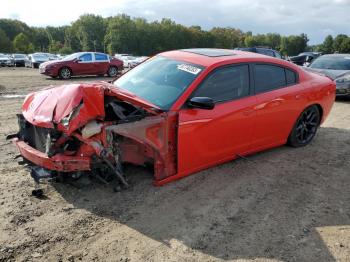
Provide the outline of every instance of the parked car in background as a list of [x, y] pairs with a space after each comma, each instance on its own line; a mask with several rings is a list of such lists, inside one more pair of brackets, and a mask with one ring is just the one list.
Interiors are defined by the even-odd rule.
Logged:
[[124, 68], [132, 68], [136, 66], [144, 61], [150, 57], [144, 56], [137, 56], [125, 55], [121, 56], [120, 55], [120, 59], [124, 62], [123, 63]]
[[132, 68], [139, 64], [140, 62], [137, 57], [133, 56], [122, 56], [121, 59], [123, 62], [124, 69], [125, 68]]
[[8, 66], [10, 61], [10, 60], [9, 56], [4, 54], [0, 54], [0, 66]]
[[309, 72], [287, 61], [253, 53], [221, 49], [186, 49], [161, 53], [124, 74], [112, 83], [102, 82], [65, 85], [32, 93], [27, 96], [22, 107], [22, 114], [18, 116], [19, 132], [8, 137], [13, 138], [21, 155], [32, 170], [31, 174], [37, 183], [40, 178], [79, 174], [91, 174], [103, 179], [116, 177], [124, 187], [129, 187], [121, 168], [124, 163], [131, 163], [137, 165], [153, 165], [155, 185], [161, 185], [224, 162], [260, 151], [287, 144], [296, 147], [305, 146], [313, 140], [319, 126], [325, 121], [333, 105], [335, 96], [335, 84], [327, 77]]
[[25, 61], [25, 66], [28, 67], [35, 68], [39, 68], [39, 66], [41, 63], [49, 61], [49, 57], [45, 54], [41, 53], [36, 53], [32, 54], [29, 54], [26, 60]]
[[325, 75], [334, 80], [336, 84], [336, 96], [346, 96], [350, 98], [350, 54], [329, 54], [325, 55], [319, 57], [313, 61], [307, 69], [311, 71], [317, 72]]
[[25, 62], [27, 58], [28, 57], [24, 54], [12, 54], [11, 57], [12, 61], [14, 66], [18, 67], [25, 66]]
[[307, 66], [315, 59], [321, 55], [321, 53], [317, 52], [304, 52], [299, 54], [297, 55], [299, 56], [293, 56], [288, 58], [288, 60], [298, 65], [303, 66]]
[[270, 48], [264, 47], [244, 47], [242, 48], [238, 47], [234, 49], [237, 50], [252, 52], [261, 54], [282, 59], [282, 58], [281, 54], [277, 51]]
[[50, 61], [43, 63], [39, 66], [39, 73], [53, 77], [59, 77], [62, 79], [68, 79], [73, 76], [84, 75], [98, 75], [102, 76], [106, 74], [111, 77], [115, 77], [123, 68], [123, 63], [120, 59], [112, 58], [108, 55], [103, 53], [91, 52], [80, 52], [69, 55], [60, 60]]

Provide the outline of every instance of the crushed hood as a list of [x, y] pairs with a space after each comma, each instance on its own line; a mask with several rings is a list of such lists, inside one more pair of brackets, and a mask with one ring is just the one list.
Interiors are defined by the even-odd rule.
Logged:
[[151, 113], [156, 114], [160, 109], [156, 106], [134, 95], [105, 82], [97, 82], [93, 83], [69, 84], [43, 90], [30, 94], [26, 97], [22, 107], [22, 113], [26, 120], [34, 125], [47, 128], [52, 128], [56, 126], [61, 130], [69, 134], [78, 128], [83, 126], [89, 121], [95, 119], [103, 119], [105, 115], [104, 106], [104, 95], [113, 96], [121, 100], [143, 108]]

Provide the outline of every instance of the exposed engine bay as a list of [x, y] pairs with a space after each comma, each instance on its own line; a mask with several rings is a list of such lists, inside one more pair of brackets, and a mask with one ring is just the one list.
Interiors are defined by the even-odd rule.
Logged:
[[28, 95], [23, 104], [22, 113], [18, 115], [19, 132], [8, 136], [13, 139], [18, 148], [23, 159], [22, 163], [27, 165], [36, 184], [36, 193], [39, 189], [38, 185], [41, 179], [52, 178], [68, 175], [77, 178], [86, 174], [92, 175], [105, 184], [116, 178], [122, 188], [130, 187], [123, 171], [123, 163], [153, 166], [155, 183], [165, 178], [176, 174], [176, 141], [177, 114], [172, 112], [164, 112], [152, 105], [105, 83], [97, 84], [90, 84], [68, 85], [57, 88], [44, 90]]

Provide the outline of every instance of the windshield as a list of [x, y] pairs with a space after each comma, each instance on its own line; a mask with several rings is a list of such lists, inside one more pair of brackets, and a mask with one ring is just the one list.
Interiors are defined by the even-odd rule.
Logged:
[[14, 57], [17, 58], [25, 58], [25, 55], [19, 54], [15, 54]]
[[46, 55], [42, 54], [33, 54], [33, 58], [38, 59], [46, 59], [47, 61], [48, 57]]
[[310, 68], [321, 69], [341, 70], [350, 70], [350, 55], [348, 56], [322, 56], [316, 59], [310, 66]]
[[62, 61], [69, 61], [74, 59], [77, 58], [79, 54], [78, 53], [74, 53], [74, 54], [69, 55], [63, 58]]
[[172, 105], [178, 98], [198, 76], [204, 67], [180, 61], [169, 59], [161, 56], [157, 56], [141, 64], [122, 76], [114, 82], [114, 85], [122, 89], [129, 91], [137, 96], [146, 100], [164, 110], [169, 110]]

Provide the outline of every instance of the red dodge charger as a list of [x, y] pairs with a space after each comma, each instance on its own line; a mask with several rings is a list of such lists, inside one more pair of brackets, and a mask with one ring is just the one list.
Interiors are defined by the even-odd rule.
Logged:
[[293, 147], [305, 146], [312, 141], [320, 124], [325, 120], [331, 109], [335, 98], [335, 84], [327, 77], [309, 72], [287, 61], [253, 53], [233, 50], [215, 49], [186, 49], [161, 53], [126, 73], [112, 83], [101, 82], [66, 85], [29, 94], [25, 99], [19, 119], [20, 132], [11, 135], [23, 158], [30, 167], [32, 176], [37, 183], [42, 178], [62, 176], [72, 176], [76, 178], [85, 174], [89, 174], [107, 182], [111, 177], [116, 177], [121, 186], [127, 187], [128, 183], [122, 168], [124, 163], [153, 166], [155, 185], [161, 185], [218, 164], [263, 150], [287, 144]]
[[58, 77], [62, 79], [68, 79], [72, 76], [89, 75], [98, 75], [102, 76], [106, 74], [111, 77], [115, 77], [123, 68], [123, 62], [106, 54], [102, 53], [90, 52], [81, 52], [72, 54], [66, 57], [61, 60], [49, 61], [41, 64], [39, 68], [39, 73], [47, 75], [53, 77], [53, 78]]

